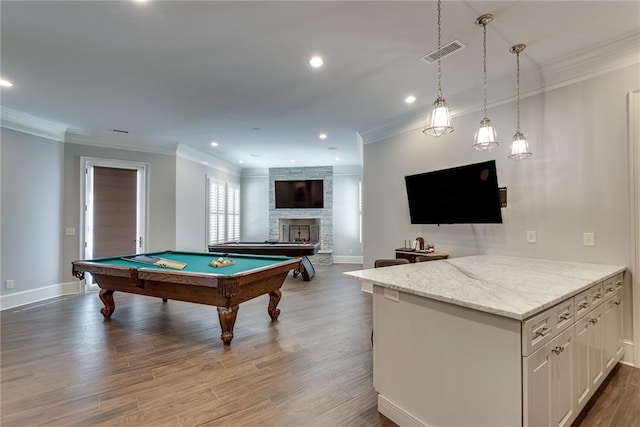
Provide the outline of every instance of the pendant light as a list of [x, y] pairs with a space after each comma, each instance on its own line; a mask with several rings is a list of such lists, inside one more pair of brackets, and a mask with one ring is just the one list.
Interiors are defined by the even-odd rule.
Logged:
[[423, 133], [431, 136], [438, 137], [451, 132], [454, 130], [452, 126], [451, 119], [447, 103], [442, 95], [441, 80], [441, 0], [438, 0], [437, 7], [438, 44], [437, 74], [438, 72], [437, 98], [433, 105], [433, 109], [428, 116]]
[[484, 74], [483, 83], [483, 106], [484, 118], [480, 121], [480, 126], [476, 132], [474, 138], [473, 148], [480, 151], [489, 151], [499, 145], [496, 132], [490, 120], [487, 116], [487, 41], [486, 27], [493, 19], [493, 15], [489, 14], [485, 14], [476, 19], [476, 24], [483, 26], [483, 70]]
[[517, 116], [517, 123], [516, 132], [513, 137], [510, 147], [508, 158], [516, 160], [522, 160], [531, 156], [532, 154], [529, 150], [528, 142], [523, 134], [520, 130], [520, 71], [519, 54], [526, 48], [526, 44], [518, 44], [510, 47], [510, 52], [516, 54], [516, 63], [517, 67], [516, 88], [517, 94], [516, 98]]

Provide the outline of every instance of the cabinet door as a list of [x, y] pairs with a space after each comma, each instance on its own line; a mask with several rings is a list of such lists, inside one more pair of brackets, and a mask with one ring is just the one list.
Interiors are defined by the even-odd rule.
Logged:
[[570, 426], [576, 415], [574, 392], [574, 372], [573, 368], [574, 356], [574, 327], [572, 326], [563, 332], [550, 343], [551, 357], [551, 380], [550, 385], [551, 417], [551, 426]]
[[524, 382], [524, 399], [525, 405], [524, 418], [526, 426], [569, 426], [575, 418], [574, 377], [573, 363], [574, 359], [574, 328], [570, 327], [530, 356], [524, 358], [525, 377]]
[[523, 368], [525, 373], [523, 390], [524, 408], [523, 420], [525, 426], [548, 426], [552, 418], [551, 413], [551, 361], [551, 341], [527, 357], [523, 357]]
[[616, 361], [621, 360], [624, 355], [623, 316], [623, 312], [624, 302], [623, 297], [624, 295], [622, 289], [619, 289], [616, 296], [614, 297], [615, 301], [614, 303], [616, 306], [616, 325], [617, 323], [616, 332]]
[[602, 324], [603, 322], [603, 352], [604, 368], [605, 374], [611, 371], [617, 362], [618, 340], [618, 310], [619, 302], [617, 297], [619, 293], [616, 293], [605, 301], [603, 305]]
[[603, 347], [604, 342], [603, 339], [604, 332], [603, 323], [603, 304], [600, 304], [588, 313], [575, 324], [575, 347], [574, 366], [577, 412], [581, 410], [600, 384], [604, 378]]
[[602, 318], [603, 308], [601, 304], [585, 316], [591, 325], [589, 328], [589, 370], [591, 386], [594, 391], [604, 378], [603, 349], [603, 323]]

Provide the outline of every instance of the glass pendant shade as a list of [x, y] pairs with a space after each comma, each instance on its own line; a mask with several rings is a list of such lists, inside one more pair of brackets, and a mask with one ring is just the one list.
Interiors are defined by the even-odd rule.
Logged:
[[499, 145], [496, 132], [490, 120], [486, 117], [480, 122], [480, 126], [476, 132], [474, 137], [474, 141], [473, 148], [480, 151], [488, 151]]
[[510, 151], [508, 157], [509, 159], [520, 160], [526, 159], [532, 155], [529, 149], [528, 143], [524, 135], [519, 131], [517, 131], [514, 136], [511, 143], [510, 147]]
[[431, 136], [438, 137], [453, 131], [453, 128], [451, 123], [451, 119], [446, 101], [442, 97], [438, 97], [434, 103], [433, 108], [428, 117], [423, 133]]

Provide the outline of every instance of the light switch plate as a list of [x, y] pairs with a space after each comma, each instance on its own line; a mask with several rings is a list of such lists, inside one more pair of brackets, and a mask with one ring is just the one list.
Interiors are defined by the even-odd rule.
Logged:
[[76, 234], [76, 229], [74, 228], [66, 228], [65, 231], [65, 235], [70, 236], [72, 236]]
[[530, 243], [536, 243], [537, 240], [536, 231], [527, 231], [527, 242]]

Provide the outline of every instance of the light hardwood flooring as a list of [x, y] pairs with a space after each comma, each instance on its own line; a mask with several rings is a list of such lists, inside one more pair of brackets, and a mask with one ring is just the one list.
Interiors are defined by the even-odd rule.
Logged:
[[[268, 297], [264, 296], [240, 305], [231, 346], [223, 346], [215, 307], [116, 293], [116, 309], [111, 320], [105, 323], [98, 311], [102, 305], [95, 293], [64, 297], [1, 312], [0, 423], [4, 426], [198, 426], [396, 426], [376, 410], [376, 394], [372, 385], [371, 296], [361, 292], [359, 283], [343, 275], [344, 271], [359, 269], [359, 265], [317, 266], [317, 274], [310, 283], [288, 277], [283, 288], [279, 321], [271, 322], [267, 312]], [[621, 367], [581, 422], [585, 426], [631, 426], [640, 419], [640, 381], [637, 369]]]

